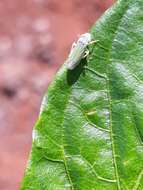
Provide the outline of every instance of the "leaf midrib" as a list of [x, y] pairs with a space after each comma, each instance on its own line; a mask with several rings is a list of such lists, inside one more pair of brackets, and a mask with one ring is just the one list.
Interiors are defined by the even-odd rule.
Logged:
[[118, 23], [115, 30], [114, 35], [112, 39], [110, 48], [108, 50], [108, 64], [106, 72], [107, 73], [107, 77], [108, 79], [106, 81], [107, 89], [107, 93], [109, 104], [109, 117], [110, 125], [109, 123], [110, 127], [110, 135], [112, 150], [112, 154], [114, 167], [115, 171], [115, 175], [117, 183], [117, 186], [118, 190], [121, 190], [121, 186], [120, 182], [118, 169], [116, 157], [117, 157], [115, 149], [114, 136], [113, 132], [112, 115], [112, 100], [110, 92], [110, 79], [109, 68], [109, 64], [113, 63], [112, 62], [111, 55], [113, 44], [114, 41], [117, 35], [118, 28], [119, 28], [122, 21], [122, 19], [125, 15], [129, 7], [130, 3], [130, 1], [129, 1], [125, 9], [122, 14]]

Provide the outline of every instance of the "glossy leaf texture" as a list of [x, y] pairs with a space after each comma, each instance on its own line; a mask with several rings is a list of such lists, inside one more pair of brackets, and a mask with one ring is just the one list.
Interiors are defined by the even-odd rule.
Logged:
[[94, 39], [99, 40], [98, 43], [90, 46], [90, 53], [86, 61], [82, 60], [78, 67], [71, 71], [67, 71], [66, 64], [64, 64], [49, 87], [43, 103], [41, 113], [33, 132], [33, 145], [22, 185], [21, 190], [143, 190], [143, 0], [119, 0], [113, 7], [106, 12], [91, 30]]

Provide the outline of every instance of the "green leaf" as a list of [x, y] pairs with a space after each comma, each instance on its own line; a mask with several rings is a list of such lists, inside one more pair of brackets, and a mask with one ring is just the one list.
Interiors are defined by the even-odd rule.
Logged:
[[21, 190], [143, 190], [143, 0], [119, 0], [97, 23], [91, 30], [91, 32], [95, 39], [100, 41], [96, 44], [90, 46], [90, 53], [87, 59], [87, 66], [83, 67], [83, 61], [74, 71], [67, 71], [65, 64], [57, 74], [54, 81], [52, 82], [44, 99], [42, 110], [37, 123], [33, 131], [33, 142], [32, 149], [22, 185]]

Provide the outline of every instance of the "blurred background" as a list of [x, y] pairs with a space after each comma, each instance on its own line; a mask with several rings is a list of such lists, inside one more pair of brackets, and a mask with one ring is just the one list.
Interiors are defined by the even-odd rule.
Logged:
[[68, 55], [72, 42], [77, 39], [77, 36], [82, 33], [87, 32], [89, 29], [102, 14], [105, 10], [113, 4], [114, 0], [89, 0], [87, 1], [79, 0], [2, 0], [0, 2], [0, 190], [18, 190], [21, 182], [31, 146], [32, 138], [31, 140], [32, 129], [39, 113], [40, 103], [49, 83]]

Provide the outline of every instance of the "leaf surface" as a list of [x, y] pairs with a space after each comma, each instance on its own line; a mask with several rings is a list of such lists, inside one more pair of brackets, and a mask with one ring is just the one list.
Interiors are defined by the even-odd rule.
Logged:
[[107, 11], [91, 30], [94, 39], [99, 40], [97, 44], [90, 46], [90, 53], [87, 59], [87, 65], [83, 66], [84, 59], [74, 71], [67, 71], [66, 65], [64, 64], [49, 87], [45, 96], [40, 116], [33, 131], [33, 145], [22, 185], [21, 190], [143, 190], [143, 0], [119, 0], [112, 8]]

